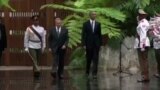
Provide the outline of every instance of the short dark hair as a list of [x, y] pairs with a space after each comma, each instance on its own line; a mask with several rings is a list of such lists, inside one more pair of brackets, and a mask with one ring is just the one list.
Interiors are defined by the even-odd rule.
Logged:
[[39, 19], [39, 15], [34, 15], [30, 18], [33, 20], [38, 20]]
[[56, 21], [57, 20], [63, 20], [59, 17], [56, 17], [54, 20]]
[[94, 12], [96, 13], [96, 11], [91, 11], [89, 12], [89, 16]]
[[56, 20], [57, 19], [62, 19], [59, 17], [55, 17], [54, 19]]

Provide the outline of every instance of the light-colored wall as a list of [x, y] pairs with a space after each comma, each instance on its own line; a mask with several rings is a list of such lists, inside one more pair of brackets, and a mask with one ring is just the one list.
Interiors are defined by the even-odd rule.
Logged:
[[[123, 43], [121, 45], [121, 56], [122, 66], [122, 70], [128, 71], [132, 73], [137, 73], [139, 70], [139, 64], [138, 57], [136, 49], [133, 48], [135, 38], [133, 37], [126, 37], [123, 41]], [[102, 46], [101, 48], [99, 60], [99, 66], [103, 68], [104, 69], [117, 69], [117, 70], [119, 69], [119, 65], [120, 57], [119, 58], [120, 53], [120, 49], [116, 50], [111, 49], [108, 45], [104, 45], [106, 46]], [[149, 51], [148, 57], [149, 55], [149, 64], [150, 68], [155, 69], [156, 67], [156, 63], [154, 55], [154, 51], [155, 50], [151, 49]]]

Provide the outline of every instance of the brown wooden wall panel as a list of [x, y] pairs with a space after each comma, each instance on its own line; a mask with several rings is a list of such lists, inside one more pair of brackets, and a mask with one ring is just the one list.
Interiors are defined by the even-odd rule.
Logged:
[[[11, 0], [11, 7], [12, 5], [15, 10], [16, 8], [16, 12], [14, 12], [7, 10], [5, 14], [6, 14], [5, 21], [5, 22], [7, 29], [8, 37], [7, 35], [8, 41], [8, 47], [7, 52], [8, 54], [6, 55], [8, 58], [5, 64], [6, 65], [17, 65], [15, 66], [24, 65], [32, 65], [32, 63], [31, 59], [27, 53], [25, 51], [24, 53], [24, 48], [23, 44], [24, 40], [24, 33], [27, 27], [28, 26], [32, 24], [30, 17], [34, 15], [36, 15], [42, 13], [46, 13], [44, 12], [40, 12], [39, 10], [40, 6], [46, 3], [46, 0]], [[46, 24], [45, 18], [41, 18], [40, 22], [43, 22], [41, 23], [45, 28], [45, 22]], [[44, 60], [42, 60], [42, 64], [45, 65], [47, 65]], [[46, 56], [44, 55], [43, 55], [44, 57]]]

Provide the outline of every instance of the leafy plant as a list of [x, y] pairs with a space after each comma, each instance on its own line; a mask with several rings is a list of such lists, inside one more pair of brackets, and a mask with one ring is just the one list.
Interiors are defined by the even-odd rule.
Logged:
[[85, 50], [81, 47], [76, 48], [74, 51], [73, 51], [71, 56], [70, 59], [72, 60], [69, 65], [70, 66], [75, 69], [84, 68], [85, 68], [86, 64], [85, 54]]
[[[98, 21], [100, 21], [102, 25], [102, 34], [104, 35], [108, 35], [109, 38], [116, 37], [114, 38], [118, 38], [122, 35], [121, 34], [119, 27], [120, 26], [116, 23], [118, 22], [124, 22], [126, 16], [118, 10], [113, 8], [109, 8], [98, 6], [100, 7], [93, 7], [97, 4], [89, 5], [91, 7], [88, 7], [88, 2], [92, 2], [94, 1], [90, 0], [86, 2], [85, 0], [78, 0], [74, 2], [72, 1], [68, 1], [70, 2], [66, 4], [68, 5], [64, 5], [52, 4], [47, 4], [42, 6], [41, 9], [48, 8], [52, 8], [59, 9], [68, 10], [73, 12], [73, 14], [66, 17], [64, 24], [69, 30], [69, 38], [70, 36], [69, 46], [70, 48], [73, 48], [74, 45], [75, 47], [80, 44], [81, 38], [81, 31], [83, 23], [89, 18], [88, 16], [90, 11], [96, 11], [98, 15]], [[97, 1], [98, 3], [98, 0], [94, 0]]]
[[11, 0], [0, 0], [0, 7], [6, 7], [12, 10], [13, 11], [14, 11], [16, 10], [12, 8], [9, 4], [9, 1]]
[[122, 1], [117, 4], [118, 5], [113, 6], [118, 8], [116, 9], [120, 9], [123, 13], [125, 13], [127, 17], [126, 16], [126, 21], [122, 23], [121, 24], [121, 28], [127, 37], [128, 36], [134, 36], [136, 32], [137, 21], [136, 19], [138, 12], [137, 13], [138, 9], [140, 9], [141, 8], [145, 10], [148, 14], [148, 19], [153, 16], [154, 16], [156, 12], [160, 12], [160, 5], [159, 7], [160, 0], [126, 0], [128, 1]]
[[[63, 21], [64, 21], [64, 25], [68, 28], [69, 32], [69, 45], [67, 45], [71, 48], [74, 48], [78, 46], [81, 42], [81, 31], [83, 23], [89, 19], [89, 12], [92, 11], [96, 11], [98, 16], [97, 15], [97, 20], [101, 22], [102, 32], [103, 35], [107, 35], [110, 38], [118, 39], [120, 38], [122, 34], [120, 29], [119, 22], [124, 22], [126, 17], [121, 11], [111, 7], [106, 7], [106, 4], [108, 3], [103, 3], [111, 0], [76, 0], [77, 1], [68, 0], [68, 1], [64, 3], [64, 5], [55, 4], [55, 3], [52, 4], [48, 4], [41, 6], [41, 9], [48, 8], [60, 9], [70, 11], [72, 12], [72, 14], [67, 16], [66, 17]], [[82, 48], [78, 47], [73, 52], [71, 56], [71, 60], [70, 66], [74, 67], [75, 68], [84, 68], [85, 63], [85, 52]]]

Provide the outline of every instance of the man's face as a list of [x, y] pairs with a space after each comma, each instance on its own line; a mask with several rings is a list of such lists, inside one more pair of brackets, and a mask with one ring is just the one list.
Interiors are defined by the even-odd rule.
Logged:
[[96, 12], [91, 12], [90, 14], [90, 18], [93, 20], [97, 19], [96, 18]]
[[39, 25], [39, 20], [38, 19], [33, 21], [34, 25]]
[[147, 15], [145, 14], [139, 14], [138, 17], [139, 20], [141, 20], [145, 18], [146, 18]]
[[62, 23], [61, 19], [57, 19], [55, 20], [55, 24], [57, 27], [61, 27]]

